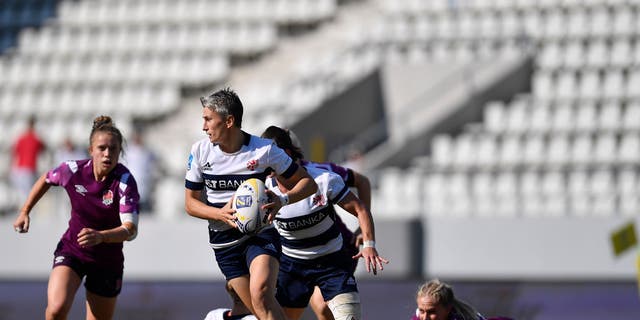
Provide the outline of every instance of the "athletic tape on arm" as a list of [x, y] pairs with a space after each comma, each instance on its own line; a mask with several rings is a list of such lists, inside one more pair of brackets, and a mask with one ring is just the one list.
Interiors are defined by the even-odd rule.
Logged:
[[120, 213], [120, 219], [122, 223], [128, 222], [133, 224], [136, 227], [131, 234], [127, 240], [130, 241], [136, 238], [137, 234], [137, 230], [138, 224], [139, 215], [136, 213]]

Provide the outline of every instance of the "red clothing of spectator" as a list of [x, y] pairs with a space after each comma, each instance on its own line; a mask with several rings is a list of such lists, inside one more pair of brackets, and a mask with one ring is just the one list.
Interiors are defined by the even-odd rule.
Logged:
[[33, 129], [30, 129], [19, 137], [13, 147], [13, 166], [17, 168], [27, 169], [35, 172], [37, 165], [37, 159], [40, 152], [44, 150], [45, 146]]

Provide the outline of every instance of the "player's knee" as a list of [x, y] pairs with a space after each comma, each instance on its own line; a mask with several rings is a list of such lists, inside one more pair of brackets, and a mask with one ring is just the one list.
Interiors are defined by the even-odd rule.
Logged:
[[45, 311], [47, 319], [66, 319], [68, 314], [70, 310], [70, 307], [63, 303], [51, 303], [46, 307], [46, 311]]
[[271, 303], [276, 303], [275, 298], [272, 292], [269, 287], [265, 284], [266, 285], [251, 286], [250, 291], [250, 296], [253, 307], [258, 310], [262, 310], [269, 309]]
[[358, 292], [350, 292], [337, 295], [332, 300], [328, 301], [329, 308], [333, 314], [335, 320], [361, 320], [361, 314], [360, 301]]

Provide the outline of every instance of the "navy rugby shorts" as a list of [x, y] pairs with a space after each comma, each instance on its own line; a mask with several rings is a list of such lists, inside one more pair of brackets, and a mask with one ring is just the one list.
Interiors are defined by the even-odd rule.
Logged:
[[284, 255], [280, 260], [280, 270], [278, 276], [278, 282], [277, 286], [276, 297], [281, 306], [291, 308], [304, 308], [307, 306], [315, 286], [319, 287], [325, 301], [329, 301], [339, 294], [358, 291], [356, 282], [351, 269], [352, 264], [351, 259], [343, 250], [320, 258], [310, 260], [305, 260], [297, 259]]
[[250, 238], [238, 245], [222, 249], [214, 249], [216, 260], [226, 280], [228, 280], [249, 274], [249, 266], [253, 260], [259, 255], [266, 254], [279, 260], [281, 255], [281, 248], [279, 235], [274, 227], [265, 230]]

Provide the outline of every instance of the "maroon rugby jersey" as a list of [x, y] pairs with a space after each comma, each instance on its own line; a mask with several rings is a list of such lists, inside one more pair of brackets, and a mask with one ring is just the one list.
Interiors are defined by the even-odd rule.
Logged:
[[98, 262], [107, 266], [117, 266], [123, 263], [122, 243], [102, 243], [92, 247], [82, 248], [77, 241], [77, 236], [81, 229], [86, 227], [98, 230], [112, 229], [121, 225], [120, 213], [129, 213], [138, 214], [138, 206], [139, 196], [135, 180], [127, 168], [120, 163], [112, 170], [104, 181], [96, 181], [94, 177], [91, 159], [85, 159], [65, 162], [48, 172], [46, 178], [47, 183], [64, 187], [69, 196], [71, 207], [71, 215], [68, 227], [61, 240], [66, 250], [85, 262]]

